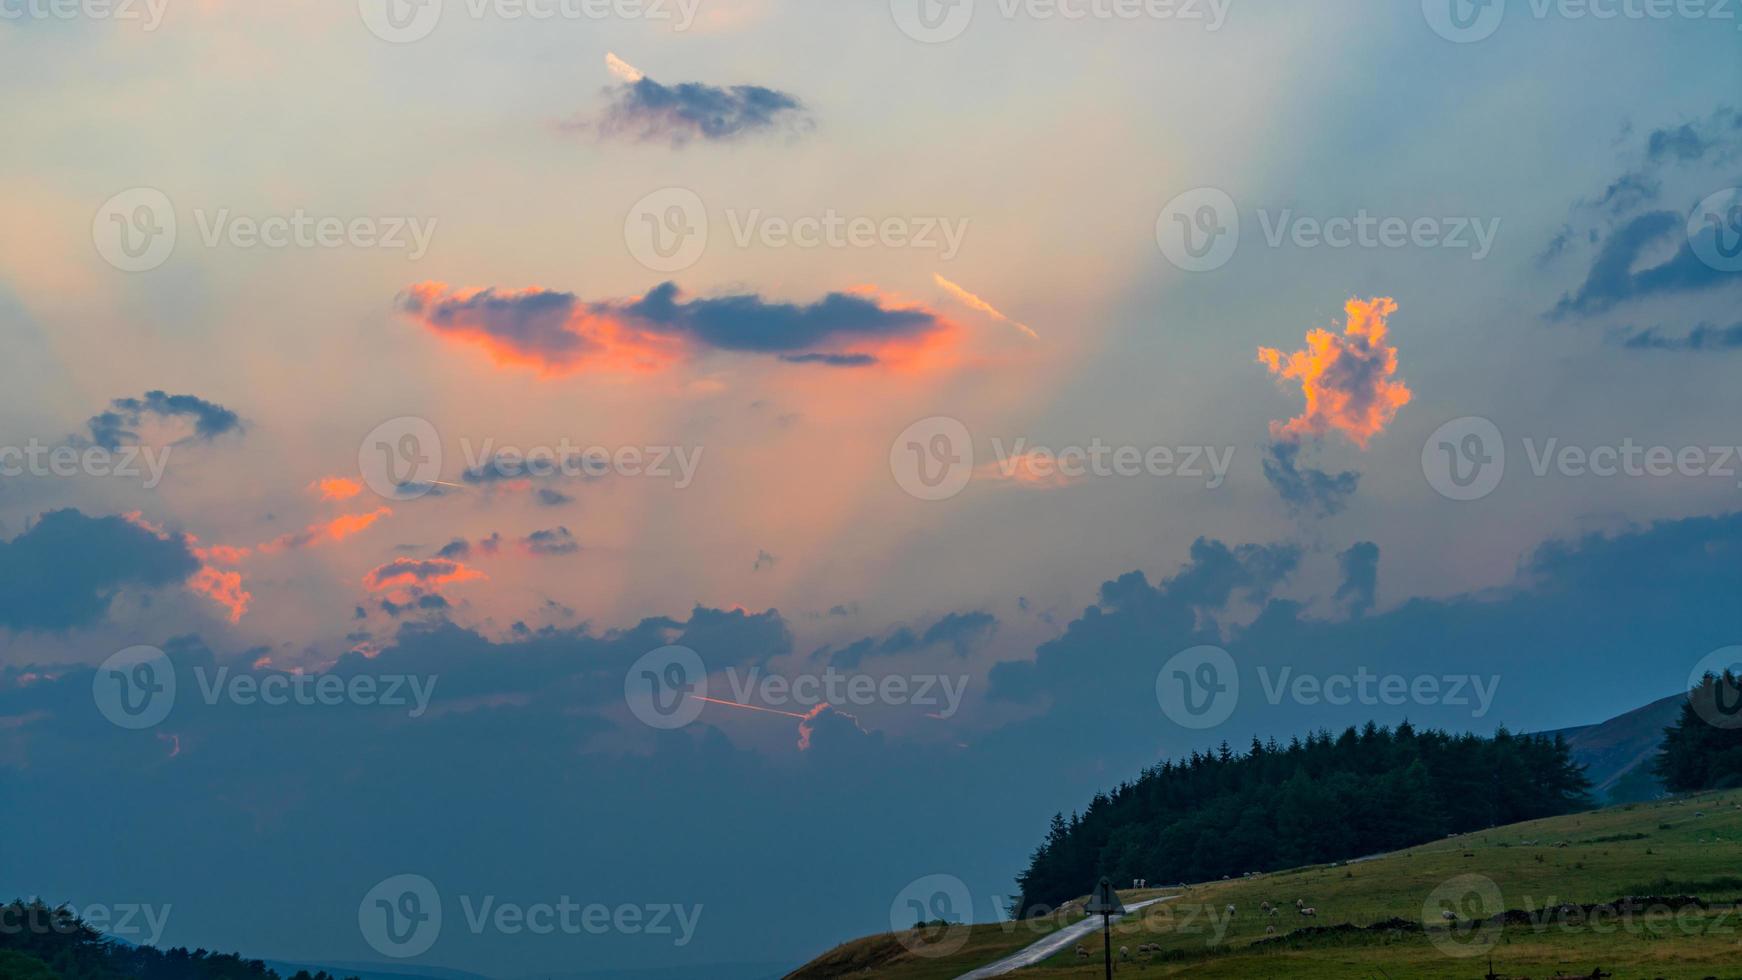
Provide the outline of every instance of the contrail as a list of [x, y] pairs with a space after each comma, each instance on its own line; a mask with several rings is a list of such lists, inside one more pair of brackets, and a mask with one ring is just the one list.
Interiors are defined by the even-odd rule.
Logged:
[[1000, 321], [1010, 324], [1032, 338], [1038, 339], [1038, 334], [1028, 326], [1007, 316], [986, 301], [940, 275], [934, 273], [934, 281], [959, 301], [971, 308], [986, 314]]
[[706, 702], [756, 711], [771, 713], [802, 719], [809, 717], [805, 714], [786, 711], [703, 696], [690, 693], [689, 697]]

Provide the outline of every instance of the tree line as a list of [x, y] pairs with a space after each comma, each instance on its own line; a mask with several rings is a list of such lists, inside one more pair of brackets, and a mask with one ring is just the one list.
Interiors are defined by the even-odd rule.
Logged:
[[[51, 907], [37, 899], [17, 900], [0, 907], [0, 976], [9, 980], [234, 980], [283, 980], [260, 960], [247, 960], [235, 954], [176, 948], [166, 950], [126, 944], [104, 936], [65, 906]], [[336, 980], [324, 971], [312, 975], [304, 969], [289, 980]]]
[[1255, 739], [1243, 755], [1223, 743], [1219, 750], [1162, 762], [1109, 792], [1098, 793], [1082, 813], [1058, 814], [1019, 879], [1013, 914], [1041, 913], [1087, 891], [1103, 873], [1120, 885], [1140, 877], [1160, 886], [1345, 859], [1411, 846], [1451, 834], [1571, 812], [1590, 806], [1589, 783], [1560, 737], [1519, 736], [1502, 729], [1491, 737], [1416, 729], [1405, 722], [1390, 730], [1370, 723], [1358, 731], [1351, 727], [1334, 738], [1327, 730], [1292, 739], [1286, 747]]
[[1670, 792], [1682, 792], [1742, 787], [1742, 679], [1727, 669], [1720, 675], [1708, 674], [1691, 690], [1676, 723], [1665, 730], [1665, 737], [1658, 754], [1654, 770]]

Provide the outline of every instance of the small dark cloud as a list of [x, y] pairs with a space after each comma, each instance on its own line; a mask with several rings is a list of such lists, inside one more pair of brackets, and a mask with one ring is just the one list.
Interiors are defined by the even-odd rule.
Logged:
[[456, 538], [440, 548], [436, 553], [437, 557], [447, 559], [462, 559], [470, 556], [472, 549], [470, 542], [463, 538]]
[[105, 613], [115, 592], [123, 586], [159, 587], [183, 582], [201, 567], [183, 536], [162, 536], [121, 517], [90, 517], [72, 508], [44, 513], [28, 530], [8, 542], [0, 540], [0, 625], [15, 630], [62, 630], [92, 624]]
[[546, 557], [571, 554], [579, 550], [580, 545], [569, 530], [562, 525], [555, 528], [536, 530], [523, 539], [520, 543], [527, 553], [537, 556]]
[[536, 500], [541, 506], [554, 507], [565, 505], [573, 502], [575, 498], [558, 490], [547, 488], [539, 488], [536, 493]]
[[389, 598], [384, 598], [379, 602], [380, 608], [390, 616], [397, 618], [410, 613], [442, 614], [452, 605], [445, 597], [436, 593], [422, 593], [403, 603], [396, 602]]
[[1697, 325], [1684, 335], [1666, 335], [1657, 328], [1647, 328], [1635, 331], [1624, 336], [1621, 346], [1633, 350], [1705, 351], [1742, 349], [1742, 321], [1729, 327], [1720, 327], [1707, 323]]
[[781, 354], [779, 360], [796, 364], [818, 364], [842, 367], [869, 366], [877, 364], [878, 360], [875, 356], [867, 354], [846, 354], [807, 353], [803, 354]]
[[193, 422], [194, 432], [183, 441], [210, 441], [228, 432], [241, 431], [241, 421], [236, 413], [224, 407], [192, 395], [170, 395], [161, 390], [152, 390], [137, 398], [118, 398], [111, 401], [109, 409], [89, 419], [87, 423], [92, 444], [112, 450], [124, 445], [138, 443], [137, 429], [148, 415], [161, 419], [183, 419]]
[[1327, 517], [1342, 511], [1358, 486], [1359, 474], [1353, 471], [1345, 471], [1335, 474], [1299, 464], [1300, 442], [1278, 441], [1270, 444], [1262, 461], [1262, 470], [1267, 480], [1294, 512], [1305, 513], [1315, 517]]
[[858, 669], [866, 660], [896, 655], [946, 645], [957, 657], [965, 657], [997, 628], [997, 619], [989, 613], [979, 611], [947, 613], [922, 630], [908, 625], [897, 626], [878, 636], [865, 637], [840, 647], [824, 646], [812, 652], [811, 658], [844, 669]]
[[1337, 556], [1342, 580], [1333, 598], [1346, 609], [1351, 617], [1363, 616], [1372, 609], [1375, 600], [1379, 551], [1377, 545], [1371, 542], [1358, 542]]
[[777, 557], [765, 550], [759, 549], [752, 567], [753, 572], [759, 571], [765, 567], [771, 567], [778, 561]]
[[661, 140], [680, 147], [695, 139], [713, 142], [733, 141], [744, 136], [781, 130], [795, 131], [810, 124], [802, 102], [786, 92], [755, 85], [719, 86], [690, 82], [668, 86], [646, 77], [608, 89], [610, 103], [598, 127], [600, 136], [646, 142]]

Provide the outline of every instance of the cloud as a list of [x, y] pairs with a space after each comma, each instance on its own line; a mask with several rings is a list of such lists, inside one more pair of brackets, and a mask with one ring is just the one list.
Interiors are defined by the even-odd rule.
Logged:
[[1687, 333], [1679, 336], [1664, 335], [1658, 328], [1647, 328], [1635, 331], [1625, 336], [1621, 343], [1624, 348], [1635, 350], [1667, 350], [1684, 351], [1729, 350], [1742, 348], [1742, 321], [1728, 327], [1720, 327], [1707, 323], [1698, 324]]
[[364, 585], [374, 592], [404, 586], [437, 587], [455, 583], [481, 579], [486, 577], [481, 571], [469, 567], [460, 562], [443, 558], [417, 559], [402, 557], [374, 568], [364, 576]]
[[1297, 458], [1301, 450], [1300, 443], [1285, 440], [1268, 444], [1262, 463], [1263, 475], [1292, 510], [1318, 517], [1327, 517], [1341, 512], [1358, 487], [1359, 474], [1353, 471], [1344, 471], [1334, 475], [1318, 469], [1298, 465]]
[[[1622, 303], [1655, 296], [1697, 292], [1742, 280], [1742, 273], [1724, 271], [1702, 260], [1693, 250], [1693, 242], [1685, 233], [1686, 217], [1673, 211], [1652, 211], [1635, 217], [1607, 236], [1583, 282], [1575, 292], [1563, 296], [1547, 316], [1556, 320], [1605, 312]], [[1676, 243], [1672, 256], [1655, 265], [1638, 269], [1639, 261], [1651, 247], [1671, 242]], [[1704, 229], [1701, 234], [1716, 233]]]
[[665, 141], [677, 148], [697, 139], [713, 142], [731, 141], [747, 135], [781, 130], [795, 131], [811, 124], [802, 101], [787, 93], [756, 85], [717, 86], [693, 81], [669, 86], [656, 81], [609, 52], [606, 67], [623, 82], [607, 92], [609, 103], [597, 128], [602, 137], [642, 141]]
[[766, 567], [773, 567], [778, 560], [775, 556], [765, 550], [759, 549], [752, 567], [752, 572], [756, 572]]
[[1258, 360], [1280, 379], [1299, 380], [1306, 404], [1303, 413], [1296, 417], [1271, 424], [1271, 435], [1278, 440], [1295, 440], [1339, 432], [1362, 449], [1395, 418], [1396, 412], [1412, 398], [1409, 388], [1394, 377], [1397, 371], [1397, 348], [1386, 346], [1387, 318], [1398, 309], [1394, 299], [1378, 297], [1365, 301], [1353, 298], [1344, 305], [1348, 320], [1342, 336], [1320, 328], [1306, 334], [1306, 348], [1286, 355], [1277, 349], [1259, 348]]
[[520, 545], [527, 554], [539, 557], [549, 557], [576, 553], [580, 548], [579, 543], [565, 526], [559, 526], [555, 528], [536, 530], [521, 540]]
[[539, 488], [535, 495], [538, 503], [542, 506], [551, 507], [561, 506], [573, 502], [575, 498], [569, 495], [550, 488]]
[[332, 501], [346, 500], [358, 495], [364, 488], [359, 480], [337, 476], [330, 476], [321, 478], [311, 483], [309, 489], [323, 500]]
[[1338, 555], [1338, 563], [1343, 580], [1334, 594], [1334, 600], [1342, 604], [1351, 617], [1358, 618], [1371, 610], [1375, 601], [1379, 552], [1377, 545], [1371, 542], [1358, 542]]
[[0, 541], [0, 625], [15, 630], [61, 630], [90, 625], [104, 615], [116, 591], [127, 586], [150, 588], [180, 584], [201, 569], [185, 536], [163, 535], [121, 516], [90, 517], [73, 508], [44, 513], [28, 530], [9, 541]]
[[183, 419], [193, 421], [194, 432], [180, 442], [212, 440], [225, 433], [242, 430], [240, 418], [231, 410], [192, 395], [170, 395], [161, 390], [152, 390], [137, 398], [119, 398], [112, 400], [108, 410], [90, 418], [87, 423], [93, 445], [113, 450], [125, 444], [136, 444], [139, 438], [136, 430], [148, 415], [163, 419]]
[[311, 524], [299, 531], [288, 533], [260, 545], [259, 550], [263, 553], [270, 553], [301, 548], [320, 543], [331, 543], [341, 541], [370, 527], [380, 519], [392, 515], [391, 507], [383, 506], [373, 511], [339, 516], [327, 521]]
[[922, 630], [905, 625], [895, 627], [879, 635], [865, 637], [839, 647], [825, 646], [812, 652], [810, 659], [827, 662], [835, 667], [850, 670], [859, 669], [866, 661], [938, 647], [947, 647], [956, 657], [965, 657], [996, 630], [998, 621], [992, 614], [981, 611], [947, 613]]
[[440, 282], [411, 285], [398, 299], [400, 310], [438, 335], [482, 347], [497, 364], [532, 368], [549, 376], [585, 371], [656, 372], [695, 352], [714, 351], [781, 356], [790, 362], [836, 364], [911, 363], [950, 340], [957, 328], [928, 309], [890, 305], [871, 294], [834, 292], [808, 304], [772, 302], [752, 293], [686, 300], [675, 283], [664, 282], [639, 298], [586, 303], [573, 294], [535, 288], [503, 292], [492, 288], [455, 290]]

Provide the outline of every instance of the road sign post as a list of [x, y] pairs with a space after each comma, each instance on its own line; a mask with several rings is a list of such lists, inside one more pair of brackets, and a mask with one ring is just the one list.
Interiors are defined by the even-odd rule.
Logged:
[[1104, 876], [1098, 882], [1085, 907], [1085, 911], [1090, 914], [1101, 914], [1103, 918], [1105, 976], [1111, 980], [1113, 971], [1111, 948], [1110, 925], [1112, 916], [1124, 914], [1126, 910], [1116, 893], [1109, 878]]

